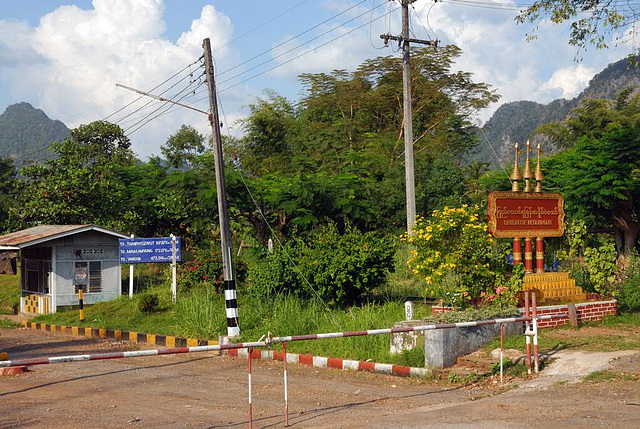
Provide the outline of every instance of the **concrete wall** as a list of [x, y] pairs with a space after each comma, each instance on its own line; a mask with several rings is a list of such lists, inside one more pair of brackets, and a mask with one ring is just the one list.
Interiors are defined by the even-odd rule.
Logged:
[[[474, 352], [489, 343], [495, 338], [500, 336], [500, 325], [484, 325], [472, 327], [433, 330], [424, 332], [425, 360], [425, 366], [435, 368], [446, 368], [454, 365], [458, 357]], [[522, 326], [521, 322], [514, 322], [510, 323], [505, 323], [505, 337], [516, 335], [522, 333]]]
[[88, 231], [83, 233], [73, 235], [45, 243], [48, 246], [55, 246], [55, 267], [53, 267], [52, 282], [55, 282], [55, 303], [56, 307], [78, 304], [78, 295], [74, 292], [72, 281], [75, 261], [102, 261], [102, 293], [83, 293], [84, 304], [90, 304], [113, 299], [121, 295], [121, 275], [119, 259], [118, 238], [113, 236], [95, 231]]

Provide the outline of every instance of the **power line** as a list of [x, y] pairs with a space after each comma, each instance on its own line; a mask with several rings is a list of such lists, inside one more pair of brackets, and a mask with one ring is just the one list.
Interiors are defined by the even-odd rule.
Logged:
[[[165, 80], [156, 86], [148, 91], [153, 91], [166, 83], [184, 71], [202, 60], [202, 56], [199, 59], [189, 64], [175, 73]], [[137, 98], [133, 101], [124, 106], [113, 113], [105, 117], [103, 120], [106, 120], [111, 117], [133, 104], [142, 98], [142, 96]], [[201, 68], [202, 66], [198, 67]]]
[[[273, 51], [282, 46], [311, 31], [332, 20], [354, 8], [369, 0], [361, 0], [360, 2], [323, 21], [304, 31], [284, 41], [275, 46], [256, 55], [245, 61], [219, 73], [217, 73], [217, 76], [221, 76], [268, 53]], [[314, 40], [323, 35], [335, 30], [334, 28], [296, 47], [295, 49], [302, 46], [307, 43]], [[362, 14], [342, 24], [343, 25], [354, 20], [362, 16]], [[264, 62], [257, 66], [258, 67], [266, 63]], [[245, 71], [241, 73], [247, 73], [248, 71]], [[254, 69], [254, 68], [248, 70], [250, 71]], [[267, 62], [274, 60], [272, 59]]]

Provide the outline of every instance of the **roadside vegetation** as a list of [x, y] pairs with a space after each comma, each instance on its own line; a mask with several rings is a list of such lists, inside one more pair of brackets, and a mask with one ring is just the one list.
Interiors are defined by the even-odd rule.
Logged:
[[[429, 320], [431, 303], [461, 310], [433, 318], [438, 321], [460, 321], [512, 315], [522, 289], [523, 265], [513, 265], [510, 240], [495, 240], [487, 234], [486, 206], [488, 192], [512, 188], [503, 170], [489, 171], [486, 163], [465, 164], [465, 156], [479, 144], [470, 117], [499, 98], [487, 84], [473, 81], [470, 73], [452, 71], [460, 50], [453, 45], [435, 49], [418, 49], [412, 53], [417, 208], [420, 214], [411, 237], [406, 235], [402, 125], [402, 65], [399, 58], [383, 57], [364, 62], [356, 70], [302, 75], [303, 96], [296, 103], [268, 90], [250, 106], [250, 115], [241, 122], [243, 137], [225, 136], [225, 165], [242, 340], [255, 340], [268, 333], [282, 335], [382, 328], [404, 319], [404, 300], [417, 302], [415, 318]], [[205, 145], [207, 137], [185, 124], [161, 146], [164, 159], [136, 160], [128, 137], [118, 125], [100, 120], [72, 129], [69, 139], [51, 145], [52, 156], [40, 163], [25, 163], [18, 171], [11, 160], [0, 160], [0, 227], [5, 233], [40, 224], [95, 224], [140, 237], [179, 235], [184, 243], [177, 304], [171, 304], [168, 266], [136, 266], [134, 296], [87, 307], [85, 326], [214, 339], [226, 333], [213, 153]], [[594, 299], [618, 298], [621, 312], [631, 314], [617, 327], [635, 326], [634, 312], [640, 311], [640, 259], [637, 254], [640, 205], [640, 96], [624, 89], [615, 100], [584, 100], [565, 122], [547, 124], [536, 131], [551, 140], [555, 151], [541, 160], [545, 173], [544, 188], [565, 193], [567, 235], [545, 241], [545, 264], [548, 271], [567, 270]], [[291, 343], [291, 351], [419, 365], [423, 359], [420, 351], [390, 357], [388, 336]], [[542, 347], [638, 347], [633, 336], [577, 340], [562, 338], [563, 329], [542, 333]], [[0, 312], [11, 312], [19, 296], [14, 277], [0, 282]], [[36, 318], [50, 323], [78, 325], [76, 310]], [[123, 266], [123, 291], [128, 290], [128, 270]]]
[[0, 275], [0, 314], [6, 314], [10, 315], [17, 311], [20, 303], [20, 277], [17, 275]]

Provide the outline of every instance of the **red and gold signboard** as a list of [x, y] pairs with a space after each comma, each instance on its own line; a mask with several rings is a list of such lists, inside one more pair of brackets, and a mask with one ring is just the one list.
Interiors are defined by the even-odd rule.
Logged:
[[556, 193], [493, 192], [491, 192], [488, 198], [489, 231], [495, 238], [519, 238], [552, 237], [562, 236], [564, 232], [564, 211], [562, 194]]

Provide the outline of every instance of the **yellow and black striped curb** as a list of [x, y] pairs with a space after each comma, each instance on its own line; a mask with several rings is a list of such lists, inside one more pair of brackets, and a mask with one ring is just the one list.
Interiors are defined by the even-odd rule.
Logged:
[[218, 341], [212, 340], [207, 340], [143, 333], [131, 331], [117, 330], [99, 328], [81, 327], [61, 325], [47, 324], [24, 321], [23, 325], [28, 328], [50, 332], [56, 332], [83, 336], [87, 338], [97, 338], [104, 339], [123, 340], [138, 343], [142, 343], [167, 347], [190, 347], [214, 345], [219, 345]]

